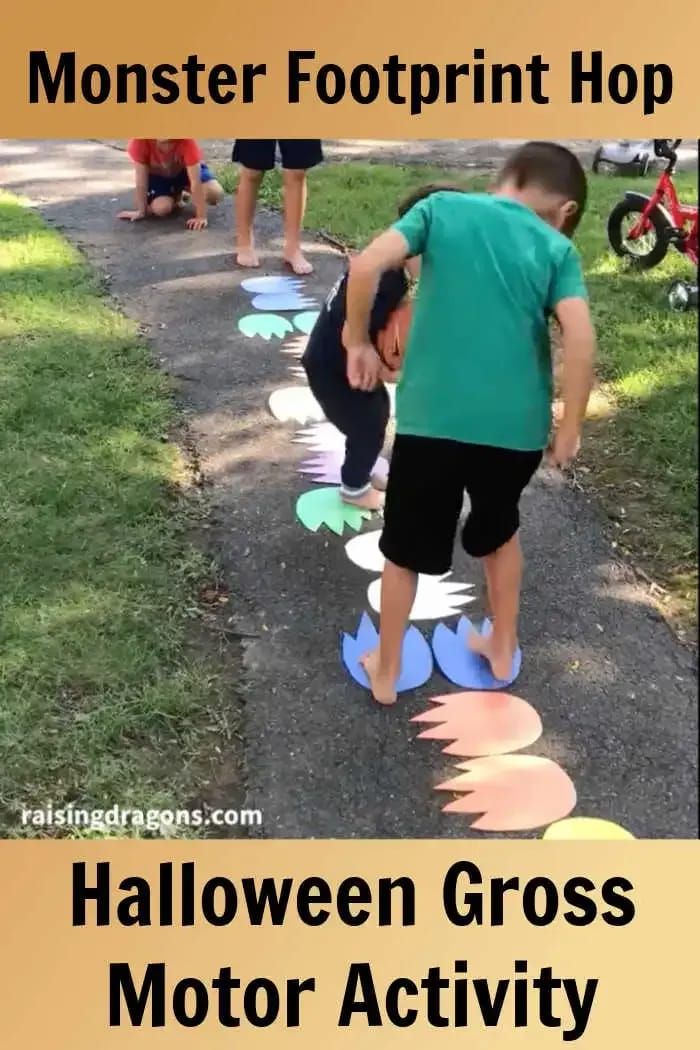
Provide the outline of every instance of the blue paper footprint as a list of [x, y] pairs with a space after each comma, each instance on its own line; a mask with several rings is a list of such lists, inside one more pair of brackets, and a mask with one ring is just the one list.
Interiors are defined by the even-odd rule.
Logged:
[[315, 305], [315, 301], [299, 293], [293, 289], [289, 291], [270, 293], [256, 294], [252, 300], [253, 309], [269, 312], [287, 312], [302, 311], [306, 308]]
[[[495, 679], [486, 660], [469, 649], [468, 640], [470, 632], [476, 629], [466, 617], [461, 617], [454, 632], [443, 623], [436, 625], [432, 639], [432, 648], [436, 663], [444, 676], [452, 683], [463, 688], [483, 691], [503, 689], [511, 685], [519, 675], [522, 663], [522, 652], [519, 647], [515, 654], [510, 676], [501, 682]], [[484, 620], [479, 631], [484, 636], [491, 628], [490, 621]]]
[[303, 286], [302, 280], [286, 276], [273, 275], [248, 278], [242, 281], [241, 285], [242, 289], [250, 294], [273, 294], [298, 293]]
[[[407, 629], [403, 642], [402, 653], [401, 672], [397, 685], [397, 692], [403, 692], [418, 688], [428, 682], [433, 670], [433, 660], [431, 650], [426, 640], [416, 627], [412, 626]], [[355, 637], [346, 633], [342, 637], [341, 656], [344, 665], [355, 682], [368, 691], [370, 687], [366, 673], [359, 662], [362, 657], [378, 646], [378, 634], [369, 616], [363, 612]]]

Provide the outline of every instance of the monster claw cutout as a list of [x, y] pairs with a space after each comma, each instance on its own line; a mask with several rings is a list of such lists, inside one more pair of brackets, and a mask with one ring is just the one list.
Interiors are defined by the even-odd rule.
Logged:
[[543, 728], [539, 715], [531, 705], [516, 696], [495, 692], [466, 692], [446, 695], [432, 699], [434, 706], [427, 711], [413, 717], [412, 722], [429, 726], [419, 733], [419, 738], [450, 742], [443, 750], [445, 754], [463, 758], [499, 755], [520, 750], [533, 744], [541, 736]]
[[445, 806], [442, 812], [460, 814], [482, 814], [470, 826], [475, 830], [498, 832], [510, 832], [530, 830], [550, 824], [569, 815], [576, 805], [576, 791], [569, 777], [555, 762], [545, 758], [528, 755], [506, 755], [476, 758], [457, 767], [464, 772], [458, 776], [437, 786], [436, 790], [463, 793], [461, 797]]

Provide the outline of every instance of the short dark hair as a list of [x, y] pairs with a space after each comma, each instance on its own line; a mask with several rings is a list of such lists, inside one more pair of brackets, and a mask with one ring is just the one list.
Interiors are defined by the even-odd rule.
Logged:
[[418, 188], [406, 196], [400, 203], [398, 207], [398, 216], [401, 218], [418, 203], [422, 200], [437, 192], [455, 192], [464, 193], [468, 192], [466, 188], [457, 184], [446, 183], [431, 183]]
[[578, 225], [585, 209], [588, 195], [586, 174], [580, 161], [569, 149], [557, 143], [549, 141], [531, 141], [517, 149], [504, 164], [498, 177], [498, 186], [510, 181], [519, 189], [534, 185], [546, 191], [576, 203], [577, 209], [567, 222], [564, 232], [571, 236]]

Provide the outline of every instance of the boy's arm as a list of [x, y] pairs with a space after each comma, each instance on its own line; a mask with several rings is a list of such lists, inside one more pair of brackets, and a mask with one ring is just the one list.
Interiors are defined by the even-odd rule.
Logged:
[[564, 466], [576, 456], [580, 443], [580, 434], [593, 383], [593, 371], [596, 349], [596, 337], [587, 301], [581, 297], [569, 297], [561, 300], [555, 307], [555, 314], [561, 329], [563, 366], [562, 371], [562, 395], [563, 409], [561, 418], [555, 434], [552, 449], [552, 457], [558, 465]]
[[381, 360], [370, 340], [370, 318], [379, 283], [384, 272], [402, 266], [411, 253], [406, 239], [397, 229], [391, 229], [380, 235], [362, 252], [351, 260], [346, 291], [346, 319], [345, 334], [348, 363], [348, 381], [353, 388], [369, 391], [375, 387], [379, 379], [382, 365]]
[[148, 200], [148, 187], [149, 169], [147, 165], [139, 162], [134, 162], [135, 176], [135, 211], [124, 211], [118, 214], [118, 218], [130, 221], [137, 221], [144, 218], [147, 214]]
[[188, 219], [186, 225], [188, 229], [200, 230], [206, 228], [207, 224], [207, 207], [205, 191], [201, 178], [201, 172], [200, 163], [198, 162], [187, 167], [192, 201], [195, 208], [195, 217]]

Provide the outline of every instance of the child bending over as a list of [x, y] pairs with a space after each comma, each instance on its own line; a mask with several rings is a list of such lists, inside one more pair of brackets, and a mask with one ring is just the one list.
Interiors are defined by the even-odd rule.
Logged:
[[[324, 411], [325, 415], [346, 437], [345, 458], [341, 473], [341, 498], [346, 502], [371, 510], [378, 510], [383, 506], [386, 481], [372, 472], [383, 449], [390, 412], [389, 395], [382, 380], [395, 381], [398, 377], [392, 368], [396, 362], [389, 356], [390, 347], [385, 348], [377, 385], [368, 390], [354, 388], [349, 384], [346, 352], [344, 342], [346, 334], [346, 293], [348, 278], [346, 273], [339, 280], [329, 294], [310, 337], [302, 360], [312, 392]], [[418, 273], [418, 259], [413, 259], [384, 271], [379, 277], [368, 322], [368, 335], [373, 346], [381, 351], [382, 336], [392, 315], [406, 301], [411, 277]], [[428, 186], [414, 193], [399, 207], [399, 216], [404, 215], [418, 201], [437, 191], [439, 187]]]
[[472, 635], [469, 646], [487, 660], [497, 681], [508, 679], [517, 647], [522, 560], [518, 535], [520, 496], [537, 469], [548, 445], [551, 425], [552, 372], [548, 317], [553, 313], [561, 328], [563, 356], [563, 411], [549, 451], [556, 464], [565, 465], [576, 456], [592, 382], [595, 339], [579, 257], [570, 240], [583, 212], [587, 195], [586, 177], [580, 163], [567, 149], [548, 141], [525, 144], [507, 160], [492, 194], [436, 193], [419, 202], [354, 260], [347, 286], [347, 356], [349, 385], [360, 392], [375, 389], [381, 364], [371, 340], [371, 307], [382, 276], [417, 255], [422, 259], [420, 286], [414, 308], [411, 335], [397, 395], [397, 431], [388, 483], [381, 548], [386, 560], [382, 583], [379, 647], [363, 659], [375, 700], [387, 704], [395, 702], [403, 636], [416, 592], [418, 574], [441, 575], [451, 569], [454, 540], [466, 489], [471, 509], [460, 538], [467, 553], [483, 561], [494, 627], [486, 639]]
[[182, 205], [184, 193], [191, 197], [196, 214], [185, 222], [188, 229], [201, 230], [207, 227], [207, 207], [219, 204], [224, 198], [223, 189], [202, 159], [202, 153], [196, 141], [191, 139], [154, 140], [149, 139], [131, 139], [126, 150], [135, 167], [135, 210], [119, 212], [118, 218], [128, 221], [138, 221], [148, 216], [165, 217]]

